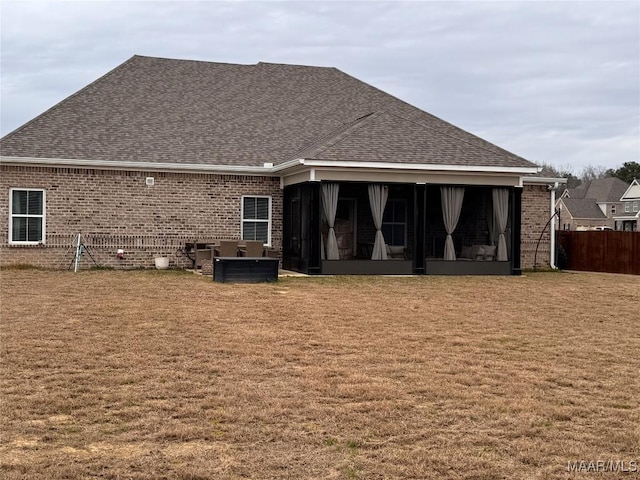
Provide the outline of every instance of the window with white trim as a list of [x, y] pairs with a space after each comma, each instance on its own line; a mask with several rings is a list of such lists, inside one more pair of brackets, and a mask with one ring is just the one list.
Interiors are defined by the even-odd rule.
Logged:
[[389, 199], [384, 210], [382, 230], [386, 244], [393, 246], [406, 246], [406, 233], [407, 225], [406, 221], [407, 213], [407, 204], [405, 200], [401, 199]]
[[625, 213], [630, 213], [631, 211], [631, 206], [632, 202], [625, 202]]
[[9, 244], [37, 244], [44, 243], [45, 237], [45, 191], [42, 189], [33, 189], [11, 188], [10, 193], [9, 238]]
[[633, 201], [633, 212], [638, 212], [639, 208], [639, 201]]
[[271, 243], [271, 196], [242, 196], [242, 220], [241, 231], [243, 240], [262, 240], [263, 244], [269, 246]]
[[617, 205], [613, 204], [611, 206], [611, 214], [616, 214], [616, 206]]

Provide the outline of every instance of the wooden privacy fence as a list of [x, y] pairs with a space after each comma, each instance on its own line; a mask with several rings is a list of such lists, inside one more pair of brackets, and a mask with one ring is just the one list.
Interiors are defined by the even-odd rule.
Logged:
[[562, 265], [562, 260], [559, 256], [558, 263], [561, 268], [572, 270], [634, 274], [640, 274], [640, 232], [608, 231], [557, 231], [558, 243], [566, 254], [566, 265]]

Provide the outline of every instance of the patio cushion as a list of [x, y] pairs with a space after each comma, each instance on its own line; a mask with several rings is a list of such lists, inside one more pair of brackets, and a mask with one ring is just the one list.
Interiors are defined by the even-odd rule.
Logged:
[[496, 248], [496, 246], [483, 245], [484, 255], [484, 260], [487, 261], [491, 261], [495, 260]]
[[388, 257], [388, 258], [403, 259], [404, 259], [404, 246], [396, 246], [386, 245], [386, 249]]
[[470, 258], [473, 260], [484, 260], [484, 258], [485, 252], [483, 246], [479, 245], [473, 245], [471, 249], [471, 253]]

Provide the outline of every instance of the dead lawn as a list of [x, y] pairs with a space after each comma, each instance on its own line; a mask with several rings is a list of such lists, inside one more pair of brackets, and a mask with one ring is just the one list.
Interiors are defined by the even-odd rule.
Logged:
[[640, 277], [602, 274], [538, 273], [521, 277], [289, 278], [274, 284], [248, 285], [215, 284], [208, 278], [185, 273], [95, 271], [78, 273], [3, 269], [1, 279], [0, 478], [20, 478], [321, 479], [496, 479], [633, 478], [639, 474], [567, 473], [567, 461], [640, 460], [640, 346], [638, 297]]

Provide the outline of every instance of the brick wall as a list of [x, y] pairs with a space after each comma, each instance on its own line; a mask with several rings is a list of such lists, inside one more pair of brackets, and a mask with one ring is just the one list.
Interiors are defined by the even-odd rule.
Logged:
[[[191, 261], [175, 252], [188, 240], [198, 238], [240, 238], [241, 199], [243, 195], [270, 195], [272, 199], [272, 246], [280, 251], [282, 243], [282, 195], [279, 178], [255, 176], [114, 171], [72, 168], [29, 167], [0, 166], [0, 265], [28, 264], [46, 267], [67, 268], [75, 254], [69, 248], [76, 235], [80, 232], [97, 262], [103, 266], [128, 268], [153, 267], [155, 256], [169, 256], [171, 266], [191, 266]], [[13, 187], [22, 188], [42, 188], [46, 190], [46, 242], [44, 246], [9, 246], [8, 239], [9, 190]], [[88, 256], [82, 256], [82, 266], [86, 268], [93, 264]], [[154, 177], [155, 183], [152, 187], [145, 184], [146, 177]], [[121, 260], [115, 256], [119, 248], [123, 249], [125, 258]]]
[[[536, 245], [545, 226], [551, 215], [550, 210], [551, 193], [545, 185], [525, 185], [523, 189], [522, 198], [521, 254], [521, 264], [522, 268], [532, 268], [534, 265], [534, 260]], [[537, 260], [537, 264], [538, 268], [548, 267], [550, 263], [550, 232], [551, 224], [546, 229], [538, 247]]]
[[[24, 264], [67, 269], [75, 256], [70, 246], [79, 231], [99, 265], [126, 268], [153, 268], [155, 256], [169, 256], [171, 266], [190, 267], [192, 261], [176, 252], [185, 242], [197, 238], [239, 238], [242, 195], [270, 195], [272, 199], [272, 246], [280, 252], [282, 243], [282, 193], [278, 178], [256, 176], [135, 172], [66, 168], [0, 166], [0, 265]], [[27, 188], [42, 188], [46, 190], [46, 242], [44, 246], [8, 246], [8, 202], [10, 187]], [[550, 193], [546, 186], [525, 185], [522, 197], [522, 237], [521, 260], [523, 269], [533, 267], [536, 243], [550, 215]], [[548, 266], [550, 234], [547, 228], [538, 250], [538, 266]], [[81, 265], [85, 269], [93, 264], [85, 254]], [[145, 184], [146, 177], [154, 177], [155, 183], [152, 187]], [[124, 259], [117, 259], [116, 254], [119, 248], [124, 249]]]

